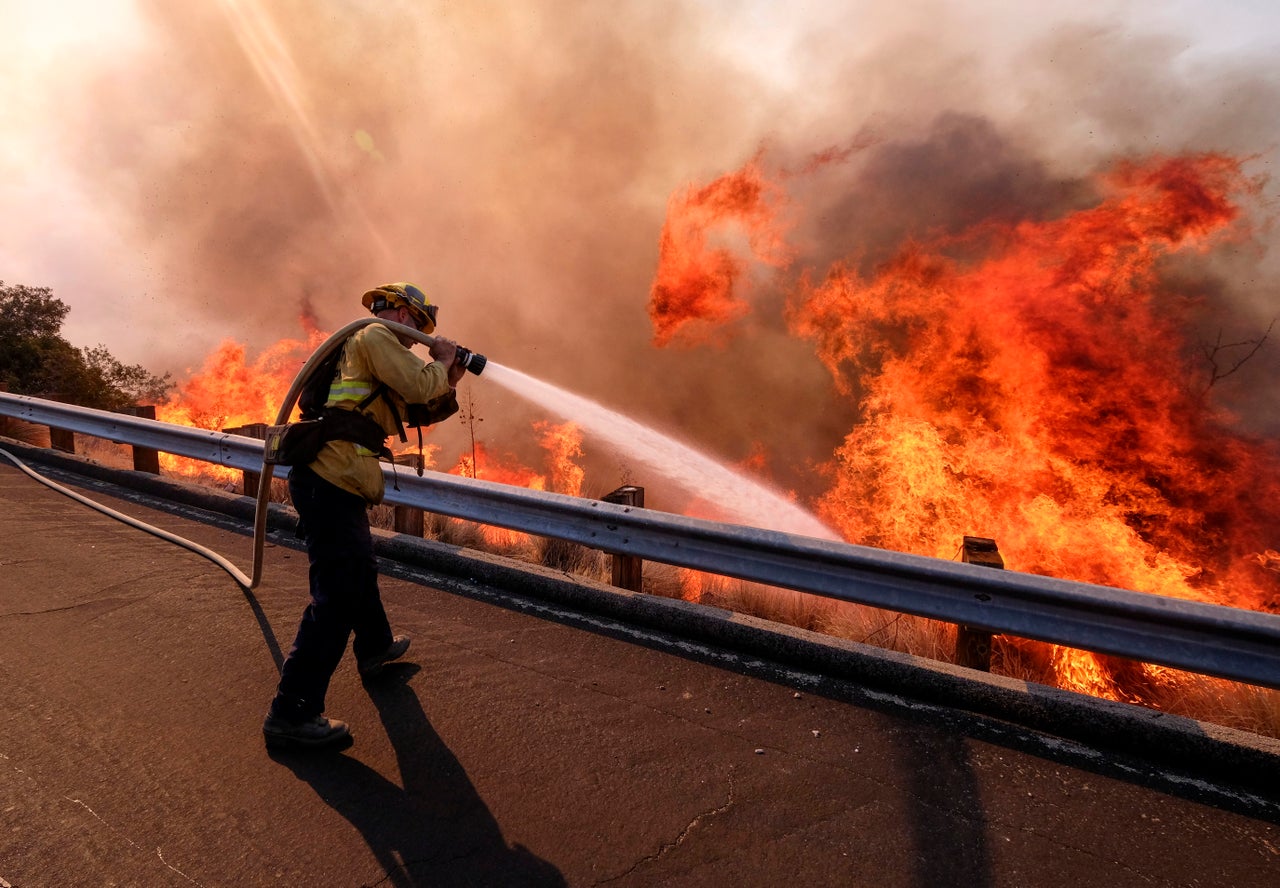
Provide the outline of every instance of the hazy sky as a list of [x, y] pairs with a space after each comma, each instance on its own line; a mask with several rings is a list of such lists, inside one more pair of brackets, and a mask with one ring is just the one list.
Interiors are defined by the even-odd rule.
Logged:
[[[262, 103], [257, 90], [271, 95], [236, 139], [275, 141], [292, 128], [296, 167], [319, 163], [330, 172], [334, 201], [344, 200], [344, 164], [306, 154], [350, 152], [356, 115], [326, 121], [326, 99], [316, 80], [284, 63], [255, 82], [238, 71], [220, 85], [208, 82], [209, 65], [251, 67], [249, 40], [240, 59], [213, 56], [208, 44], [225, 43], [234, 17], [258, 8], [274, 16], [285, 59], [305, 69], [316, 25], [290, 20], [297, 13], [369, 32], [349, 41], [352, 58], [383, 42], [397, 59], [444, 50], [459, 55], [440, 67], [402, 73], [423, 78], [420, 100], [395, 99], [394, 114], [421, 113], [436, 126], [456, 125], [445, 139], [457, 147], [482, 142], [486, 119], [503, 139], [512, 115], [532, 115], [508, 81], [543, 61], [555, 111], [520, 135], [531, 144], [507, 146], [539, 152], [546, 140], [582, 135], [557, 119], [571, 92], [591, 84], [593, 71], [570, 77], [557, 69], [566, 64], [599, 64], [600, 94], [587, 97], [592, 115], [611, 102], [640, 102], [635, 111], [673, 129], [647, 141], [662, 157], [626, 158], [630, 146], [590, 140], [558, 147], [583, 156], [586, 168], [615, 162], [595, 155], [614, 152], [633, 165], [634, 179], [609, 177], [652, 212], [681, 184], [720, 172], [746, 159], [762, 139], [838, 139], [893, 104], [893, 89], [915, 105], [928, 92], [943, 109], [951, 95], [955, 108], [1028, 115], [1028, 89], [1044, 70], [1019, 79], [1020, 54], [1078, 25], [1111, 43], [1161, 41], [1168, 45], [1159, 63], [1182, 66], [1273, 62], [1280, 45], [1280, 10], [1269, 0], [1090, 2], [971, 0], [965, 3], [788, 1], [626, 4], [337, 2], [316, 14], [308, 4], [249, 2], [195, 4], [232, 12], [180, 19], [163, 4], [117, 0], [0, 0], [0, 281], [48, 286], [73, 307], [65, 332], [77, 344], [105, 343], [121, 357], [177, 372], [192, 353], [202, 353], [224, 335], [258, 342], [265, 313], [219, 313], [218, 300], [194, 296], [246, 286], [239, 274], [220, 282], [219, 270], [173, 255], [174, 229], [190, 225], [214, 195], [203, 192], [149, 196], [172, 218], [138, 231], [138, 193], [182, 186], [161, 153], [192, 151], [190, 176], [210, 175], [188, 143], [224, 103]], [[1093, 65], [1096, 90], [1123, 93], [1131, 59], [1062, 58], [1056, 65]], [[635, 41], [637, 86], [619, 79], [618, 61], [583, 44], [595, 35], [604, 47], [629, 37]], [[382, 276], [430, 276], [430, 264], [398, 242]], [[445, 160], [460, 189], [478, 185], [477, 158]], [[485, 231], [469, 218], [456, 220], [476, 242], [510, 239], [511, 230]], [[442, 160], [430, 147], [399, 146], [406, 166]], [[347, 305], [318, 291], [322, 314], [335, 323], [345, 318]], [[249, 204], [255, 198], [254, 172], [243, 169], [234, 198]], [[879, 55], [887, 73], [861, 88], [854, 77]], [[632, 234], [655, 246], [660, 215], [625, 219], [650, 228]], [[368, 209], [370, 227], [386, 239], [397, 223]], [[540, 57], [531, 46], [538, 39], [579, 57]], [[243, 164], [251, 146], [242, 141], [221, 156], [227, 164]], [[672, 59], [676, 65], [706, 64], [711, 75], [662, 70]], [[263, 290], [252, 298], [296, 302], [297, 294]], [[701, 107], [717, 133], [686, 123]], [[458, 199], [490, 202], [503, 196], [487, 189]], [[442, 100], [460, 104], [453, 115], [429, 106]], [[370, 117], [368, 131], [373, 157], [379, 136]], [[291, 303], [278, 333], [292, 333]], [[329, 41], [322, 54], [340, 57], [344, 48]], [[476, 270], [491, 289], [495, 269]], [[586, 9], [626, 10], [598, 18]], [[1258, 143], [1252, 150], [1271, 153], [1276, 145]], [[531, 11], [517, 16], [502, 12], [507, 6]], [[464, 288], [465, 271], [448, 282]], [[565, 257], [543, 254], [548, 267]], [[563, 25], [574, 37], [551, 33]], [[576, 175], [570, 164], [554, 172]]]
[[[1216, 149], [1248, 158], [1252, 174], [1270, 173], [1280, 139], [1280, 13], [1272, 0], [1035, 0], [852, 0], [431, 3], [420, 0], [210, 0], [0, 0], [0, 281], [51, 287], [72, 308], [63, 332], [76, 345], [104, 344], [121, 359], [180, 376], [228, 336], [254, 349], [299, 333], [298, 315], [309, 309], [328, 330], [358, 316], [361, 291], [388, 280], [413, 279], [443, 304], [442, 330], [498, 360], [619, 406], [630, 403], [697, 436], [739, 438], [747, 414], [731, 395], [743, 389], [742, 362], [756, 356], [773, 369], [794, 365], [799, 348], [762, 317], [740, 353], [656, 351], [645, 308], [667, 201], [678, 189], [733, 171], [761, 151], [781, 167], [869, 134], [881, 147], [872, 159], [905, 175], [889, 156], [932, 158], [918, 174], [944, 182], [985, 161], [972, 146], [986, 144], [1035, 181], [1067, 183], [1125, 155]], [[918, 221], [881, 188], [873, 219], [862, 170], [849, 169], [841, 226], [810, 226], [812, 256], [856, 253], [876, 238], [911, 231]], [[1264, 240], [1243, 267], [1227, 267], [1242, 328], [1255, 330], [1276, 304], [1277, 257]], [[762, 399], [820, 381], [821, 371], [777, 371], [756, 393]], [[848, 426], [842, 416], [805, 455], [819, 458]], [[1277, 206], [1273, 180], [1259, 204]]]

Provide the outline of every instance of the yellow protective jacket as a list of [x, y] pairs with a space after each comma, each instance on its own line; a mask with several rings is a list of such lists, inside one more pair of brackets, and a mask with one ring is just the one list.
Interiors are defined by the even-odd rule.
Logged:
[[[440, 362], [425, 362], [403, 345], [389, 328], [380, 324], [371, 324], [360, 329], [348, 339], [326, 406], [352, 410], [382, 382], [390, 389], [364, 409], [389, 435], [399, 435], [401, 430], [387, 401], [391, 399], [403, 419], [406, 403], [425, 403], [450, 391], [446, 367]], [[384, 483], [378, 456], [361, 445], [336, 439], [325, 444], [310, 467], [325, 480], [374, 504], [381, 503], [384, 493]]]

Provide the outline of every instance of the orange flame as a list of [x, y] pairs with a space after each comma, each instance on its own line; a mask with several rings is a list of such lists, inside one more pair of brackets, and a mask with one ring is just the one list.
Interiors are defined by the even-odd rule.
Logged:
[[[304, 313], [302, 321], [308, 335], [306, 340], [285, 339], [275, 344], [251, 361], [247, 359], [245, 346], [233, 341], [225, 341], [207, 357], [201, 370], [183, 382], [165, 404], [157, 406], [156, 415], [160, 421], [213, 430], [220, 430], [258, 423], [273, 423], [290, 386], [305, 361], [326, 337]], [[176, 475], [213, 477], [221, 481], [231, 481], [241, 476], [239, 471], [162, 453], [161, 466]]]
[[756, 158], [737, 171], [721, 177], [703, 187], [691, 186], [671, 199], [660, 238], [658, 267], [650, 295], [648, 310], [655, 329], [654, 344], [665, 347], [678, 337], [692, 343], [710, 334], [716, 327], [745, 315], [749, 309], [738, 290], [751, 260], [775, 267], [785, 266], [792, 256], [777, 225], [785, 197], [780, 188], [765, 176]]
[[[450, 473], [498, 483], [538, 490], [546, 489], [546, 477], [522, 465], [513, 457], [506, 457], [500, 461], [478, 440], [473, 453], [463, 454]], [[491, 525], [478, 525], [479, 532], [487, 545], [496, 549], [506, 549], [526, 545], [530, 539], [529, 534]]]
[[[551, 468], [549, 487], [548, 476], [523, 465], [514, 457], [507, 455], [499, 458], [480, 442], [476, 442], [474, 460], [470, 453], [463, 454], [450, 473], [458, 475], [537, 490], [552, 490], [574, 496], [580, 496], [584, 472], [573, 459], [582, 455], [581, 446], [582, 434], [574, 423], [558, 425], [546, 422], [536, 422], [533, 427], [539, 434], [539, 443], [547, 451]], [[480, 531], [486, 543], [496, 547], [516, 547], [531, 540], [528, 534], [482, 524]]]
[[[1232, 158], [1209, 154], [1122, 165], [1103, 182], [1106, 196], [1097, 206], [1050, 222], [984, 227], [959, 239], [909, 245], [867, 279], [839, 265], [816, 287], [805, 283], [793, 305], [792, 329], [816, 343], [841, 392], [861, 392], [866, 421], [851, 432], [835, 455], [833, 486], [820, 502], [822, 514], [854, 541], [948, 558], [963, 535], [978, 532], [998, 539], [1007, 561], [1026, 571], [1173, 596], [1275, 610], [1278, 584], [1249, 569], [1249, 557], [1274, 541], [1280, 510], [1280, 460], [1273, 448], [1234, 435], [1209, 403], [1178, 329], [1189, 308], [1160, 278], [1160, 260], [1175, 253], [1205, 251], [1241, 223], [1232, 195], [1255, 190]], [[1061, 684], [1104, 695], [1124, 697], [1137, 680], [1086, 654], [1059, 650], [1054, 658]], [[949, 249], [978, 258], [951, 258]]]
[[573, 496], [580, 496], [585, 472], [573, 459], [584, 455], [581, 448], [582, 433], [576, 424], [570, 422], [561, 425], [540, 421], [533, 426], [539, 433], [539, 443], [548, 452], [551, 468], [551, 490]]
[[506, 455], [500, 458], [494, 454], [482, 442], [476, 441], [474, 455], [467, 453], [462, 455], [449, 473], [498, 483], [538, 490], [546, 490], [546, 477], [520, 464], [516, 458]]
[[1110, 193], [1098, 206], [1051, 222], [987, 227], [964, 240], [966, 249], [986, 245], [990, 252], [971, 262], [949, 258], [942, 251], [954, 243], [909, 246], [866, 281], [846, 267], [834, 267], [820, 286], [805, 286], [793, 306], [792, 329], [813, 340], [842, 392], [862, 391], [867, 421], [852, 431], [836, 455], [836, 484], [822, 500], [823, 513], [855, 541], [947, 557], [960, 537], [982, 528], [1020, 569], [1182, 597], [1275, 607], [1275, 587], [1241, 582], [1240, 562], [1273, 539], [1280, 465], [1273, 450], [1231, 434], [1209, 405], [1177, 329], [1186, 308], [1159, 280], [1158, 260], [1177, 251], [1205, 250], [1239, 215], [1228, 195], [1250, 189], [1236, 162], [1216, 154], [1123, 165], [1106, 183]]
[[[1273, 445], [1237, 435], [1207, 397], [1212, 380], [1191, 360], [1182, 332], [1196, 304], [1161, 279], [1165, 261], [1175, 255], [1198, 255], [1231, 238], [1249, 235], [1238, 200], [1260, 190], [1234, 159], [1213, 153], [1121, 163], [1098, 181], [1098, 204], [1051, 221], [982, 225], [960, 235], [907, 244], [868, 276], [843, 263], [831, 267], [819, 283], [804, 273], [791, 300], [788, 319], [792, 332], [813, 342], [842, 395], [859, 400], [864, 420], [848, 434], [828, 468], [832, 484], [818, 502], [822, 516], [853, 542], [951, 559], [965, 535], [994, 537], [1010, 566], [1023, 571], [1264, 610], [1280, 610], [1275, 528], [1280, 527], [1280, 454]], [[1053, 647], [1050, 658], [1061, 685], [1121, 699], [1137, 699], [1165, 670]], [[660, 267], [651, 308], [660, 345], [692, 317], [714, 322], [735, 316], [697, 286], [675, 287], [672, 270]], [[714, 294], [732, 293], [733, 274], [696, 276], [686, 269], [723, 269], [727, 261], [708, 251], [677, 251], [676, 231], [702, 231], [684, 218], [720, 187], [721, 179], [701, 192], [691, 189], [675, 201], [664, 234], [663, 257], [690, 281], [718, 281]], [[726, 180], [752, 182], [755, 196], [771, 193], [755, 161]], [[763, 226], [773, 217], [749, 201], [729, 205]], [[691, 577], [685, 594], [701, 595], [700, 583]]]

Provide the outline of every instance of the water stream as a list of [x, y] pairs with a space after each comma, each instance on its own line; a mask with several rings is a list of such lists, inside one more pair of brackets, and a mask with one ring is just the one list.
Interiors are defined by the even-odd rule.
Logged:
[[723, 512], [726, 520], [751, 526], [834, 540], [840, 538], [815, 516], [780, 493], [730, 468], [689, 446], [593, 401], [521, 372], [490, 361], [482, 377], [549, 410], [639, 462], [658, 471], [689, 493], [714, 503]]

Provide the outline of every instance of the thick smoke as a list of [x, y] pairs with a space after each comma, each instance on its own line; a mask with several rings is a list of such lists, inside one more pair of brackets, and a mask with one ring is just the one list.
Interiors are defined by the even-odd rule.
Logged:
[[[676, 17], [642, 5], [598, 7], [573, 4], [443, 6], [346, 4], [318, 14], [311, 3], [224, 4], [149, 4], [143, 7], [150, 38], [135, 55], [96, 70], [89, 89], [68, 94], [67, 127], [93, 137], [70, 147], [76, 171], [137, 250], [120, 260], [146, 262], [156, 283], [143, 359], [159, 369], [190, 369], [226, 335], [257, 349], [298, 332], [299, 306], [308, 299], [321, 326], [332, 329], [360, 314], [359, 293], [380, 281], [410, 279], [442, 303], [442, 332], [499, 360], [624, 404], [635, 379], [648, 377], [667, 400], [675, 389], [648, 355], [644, 299], [662, 207], [673, 184], [734, 161], [761, 127], [750, 101], [750, 80], [704, 47], [714, 25], [693, 5]], [[515, 413], [526, 438], [530, 410], [478, 389], [478, 410], [494, 436], [504, 415]]]
[[[771, 24], [744, 21], [736, 3], [476, 4], [249, 2], [142, 4], [148, 39], [126, 58], [94, 59], [88, 79], [77, 69], [59, 94], [73, 169], [125, 247], [115, 261], [145, 267], [149, 285], [131, 304], [152, 307], [118, 329], [146, 330], [144, 344], [116, 349], [158, 371], [192, 368], [225, 336], [257, 349], [300, 333], [300, 314], [331, 330], [359, 315], [358, 294], [378, 282], [413, 279], [442, 303], [442, 332], [502, 362], [669, 429], [732, 463], [763, 455], [763, 469], [804, 499], [819, 492], [816, 472], [856, 419], [856, 402], [838, 396], [810, 346], [787, 334], [783, 308], [798, 275], [839, 259], [874, 264], [907, 238], [964, 229], [980, 220], [1050, 219], [1090, 200], [1090, 175], [1120, 155], [1211, 149], [1252, 156], [1252, 173], [1267, 172], [1277, 138], [1274, 65], [1183, 54], [1181, 37], [1137, 34], [1119, 18], [1046, 25], [1032, 35], [989, 15], [967, 18], [943, 4], [892, 16], [853, 2], [835, 11], [798, 7], [794, 42], [765, 59], [753, 50]], [[656, 348], [646, 308], [669, 196], [735, 169], [757, 155], [787, 182], [795, 261], [785, 269], [757, 267], [744, 282], [752, 306], [717, 346]], [[1255, 240], [1226, 255], [1178, 267], [1182, 287], [1206, 301], [1201, 338], [1234, 341], [1260, 336], [1272, 317], [1280, 271], [1275, 254]], [[1218, 390], [1258, 431], [1280, 429], [1280, 397], [1268, 383], [1280, 367], [1280, 332]], [[536, 459], [535, 410], [483, 384], [469, 381], [486, 438]], [[630, 468], [596, 453], [596, 493]], [[81, 293], [60, 293], [76, 314], [96, 310]]]

